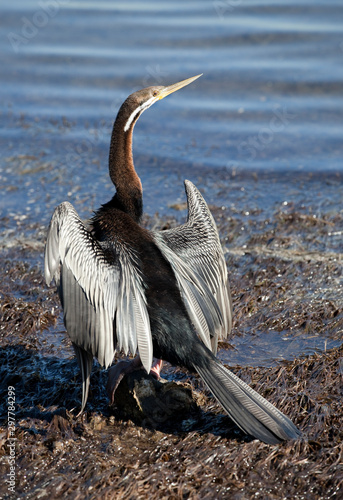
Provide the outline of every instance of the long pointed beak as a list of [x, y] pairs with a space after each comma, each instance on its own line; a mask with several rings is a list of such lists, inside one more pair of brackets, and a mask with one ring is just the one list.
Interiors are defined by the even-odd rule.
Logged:
[[188, 85], [201, 76], [203, 75], [201, 74], [198, 75], [179, 82], [163, 88], [160, 92], [158, 96], [159, 101], [160, 100], [164, 98], [170, 94]]

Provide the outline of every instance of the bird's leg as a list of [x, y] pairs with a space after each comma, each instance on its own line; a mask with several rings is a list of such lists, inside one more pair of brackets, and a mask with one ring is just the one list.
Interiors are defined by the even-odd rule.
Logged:
[[[133, 372], [134, 371], [142, 368], [142, 363], [139, 355], [132, 360], [123, 360], [118, 362], [113, 366], [109, 370], [108, 374], [107, 391], [110, 401], [110, 405], [113, 404], [114, 394], [124, 376]], [[150, 373], [157, 381], [160, 377], [160, 372], [163, 362], [162, 360], [158, 359], [153, 363]]]

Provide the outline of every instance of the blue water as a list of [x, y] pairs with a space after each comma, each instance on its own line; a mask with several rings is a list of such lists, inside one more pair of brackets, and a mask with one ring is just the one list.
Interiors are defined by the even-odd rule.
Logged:
[[[63, 0], [3, 0], [0, 7], [1, 90], [1, 160], [16, 155], [44, 156], [48, 162], [67, 165], [71, 176], [88, 161], [94, 161], [106, 169], [110, 128], [118, 107], [127, 95], [136, 89], [155, 84], [168, 84], [203, 72], [203, 77], [189, 87], [161, 102], [142, 117], [135, 131], [135, 153], [137, 160], [144, 158], [142, 177], [149, 163], [170, 161], [175, 164], [204, 166], [211, 169], [319, 171], [343, 170], [342, 118], [343, 114], [343, 5], [341, 1], [248, 1], [240, 0], [214, 1], [202, 0], [182, 2], [138, 1], [134, 2]], [[3, 177], [4, 164], [2, 160], [0, 173]]]
[[[12, 221], [24, 218], [46, 225], [55, 206], [66, 198], [72, 201], [84, 217], [114, 194], [107, 172], [108, 150], [112, 124], [121, 103], [131, 92], [149, 85], [165, 85], [201, 73], [202, 77], [192, 84], [155, 105], [140, 118], [134, 132], [134, 159], [144, 187], [145, 210], [149, 215], [168, 213], [170, 205], [184, 201], [183, 178], [190, 178], [203, 190], [209, 203], [245, 209], [239, 203], [261, 210], [266, 219], [284, 200], [308, 206], [318, 215], [339, 210], [342, 202], [343, 150], [342, 132], [343, 102], [343, 3], [339, 0], [276, 1], [239, 0], [170, 2], [150, 1], [133, 2], [64, 0], [2, 0], [0, 7], [0, 142], [0, 182], [2, 189], [0, 216]], [[251, 171], [254, 175], [269, 174], [274, 189], [267, 190], [265, 184], [241, 184]], [[314, 182], [300, 183], [312, 173]], [[328, 173], [334, 173], [334, 183], [326, 181]]]

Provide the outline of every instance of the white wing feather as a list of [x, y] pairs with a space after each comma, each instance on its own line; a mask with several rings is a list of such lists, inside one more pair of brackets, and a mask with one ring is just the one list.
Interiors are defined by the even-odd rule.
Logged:
[[55, 209], [49, 228], [45, 254], [45, 273], [47, 285], [54, 279], [56, 280], [64, 310], [64, 317], [67, 330], [73, 343], [95, 356], [101, 365], [108, 367], [112, 362], [116, 349], [123, 350], [125, 354], [134, 353], [139, 349], [143, 365], [149, 373], [151, 367], [153, 350], [150, 325], [143, 286], [138, 269], [135, 266], [135, 260], [126, 248], [117, 248], [110, 263], [104, 250], [87, 229], [70, 203], [64, 202]]
[[[189, 313], [200, 337], [207, 346], [211, 345], [212, 351], [216, 353], [218, 340], [228, 336], [232, 326], [232, 304], [225, 259], [221, 246], [217, 229], [213, 218], [204, 199], [196, 187], [189, 181], [185, 181], [188, 207], [188, 219], [185, 224], [169, 230], [154, 232], [155, 242], [173, 267], [182, 294]], [[194, 296], [189, 289], [192, 282], [198, 283], [195, 289], [199, 292]], [[213, 301], [217, 303], [217, 307], [213, 307]], [[220, 321], [218, 321], [218, 309], [220, 313]]]

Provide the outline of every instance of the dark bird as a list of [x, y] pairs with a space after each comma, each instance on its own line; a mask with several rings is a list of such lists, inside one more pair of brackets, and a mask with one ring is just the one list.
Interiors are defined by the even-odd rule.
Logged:
[[275, 443], [299, 436], [299, 431], [287, 417], [221, 364], [216, 358], [218, 339], [226, 338], [231, 328], [232, 308], [225, 261], [215, 223], [207, 205], [197, 188], [189, 181], [185, 181], [188, 209], [188, 218], [186, 223], [176, 228], [162, 231], [149, 231], [140, 225], [143, 210], [141, 182], [135, 170], [132, 155], [132, 135], [134, 126], [141, 114], [154, 103], [195, 80], [199, 75], [169, 86], [152, 86], [131, 94], [122, 105], [114, 122], [109, 155], [109, 173], [116, 190], [113, 198], [96, 211], [89, 226], [84, 225], [70, 202], [61, 203], [55, 210], [48, 231], [45, 255], [45, 273], [47, 285], [55, 280], [64, 312], [64, 322], [76, 353], [82, 376], [82, 413], [87, 400], [93, 356], [106, 368], [112, 364], [116, 350], [139, 355], [131, 364], [122, 362], [111, 368], [109, 375], [110, 400], [124, 373], [141, 364], [149, 374], [151, 368], [158, 375], [161, 362], [153, 363], [153, 357], [178, 365], [198, 374], [235, 423], [245, 432], [267, 443]]

